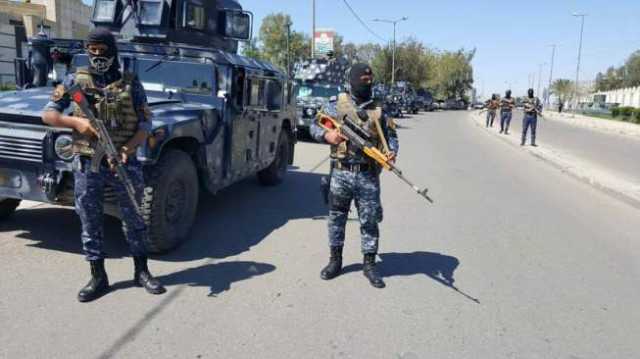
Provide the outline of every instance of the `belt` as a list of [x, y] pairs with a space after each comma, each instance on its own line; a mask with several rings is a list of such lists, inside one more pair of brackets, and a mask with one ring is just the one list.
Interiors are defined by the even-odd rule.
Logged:
[[367, 163], [352, 163], [336, 162], [335, 167], [336, 169], [348, 171], [357, 173], [370, 171], [374, 169], [374, 165]]

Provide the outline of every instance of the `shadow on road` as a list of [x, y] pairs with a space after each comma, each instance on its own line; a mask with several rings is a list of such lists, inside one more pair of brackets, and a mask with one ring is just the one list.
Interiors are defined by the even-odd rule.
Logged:
[[[321, 174], [291, 170], [283, 184], [273, 187], [261, 187], [255, 178], [248, 179], [220, 192], [217, 196], [202, 195], [196, 220], [189, 240], [171, 253], [156, 259], [167, 261], [188, 261], [206, 258], [224, 258], [242, 253], [261, 242], [272, 232], [294, 219], [311, 218], [326, 215], [327, 209], [321, 199], [319, 187]], [[16, 237], [30, 241], [29, 246], [51, 250], [81, 254], [80, 231], [80, 222], [72, 208], [55, 207], [46, 208], [20, 209], [13, 217], [0, 223], [0, 232], [17, 231]], [[128, 250], [121, 230], [120, 221], [110, 217], [105, 217], [105, 250], [110, 258], [128, 257]], [[15, 240], [13, 237], [4, 240]]]
[[[383, 277], [409, 276], [422, 274], [443, 285], [452, 289], [471, 301], [480, 304], [479, 300], [463, 292], [454, 285], [454, 273], [460, 263], [458, 259], [454, 257], [432, 252], [414, 252], [412, 253], [384, 253], [379, 255], [382, 260], [378, 266], [380, 273]], [[357, 272], [362, 270], [362, 264], [352, 264], [343, 268], [343, 273]]]
[[411, 253], [385, 253], [380, 255], [382, 261], [379, 267], [381, 274], [386, 277], [399, 276], [409, 276], [419, 274], [423, 274], [437, 282], [454, 290], [469, 299], [479, 304], [479, 300], [459, 290], [454, 284], [454, 273], [459, 265], [459, 261], [456, 257], [430, 252], [413, 252]]
[[[190, 268], [163, 276], [157, 277], [166, 287], [185, 285], [192, 287], [208, 287], [210, 291], [209, 296], [214, 297], [230, 289], [232, 284], [274, 271], [276, 267], [270, 264], [241, 261], [233, 262], [211, 263], [196, 267]], [[111, 291], [121, 290], [131, 288], [134, 284], [130, 280], [116, 283], [111, 286]]]

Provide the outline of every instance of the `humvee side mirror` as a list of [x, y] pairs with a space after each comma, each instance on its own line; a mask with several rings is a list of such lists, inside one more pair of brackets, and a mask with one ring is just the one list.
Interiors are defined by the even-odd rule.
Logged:
[[223, 36], [231, 39], [243, 41], [249, 41], [252, 37], [253, 14], [247, 11], [229, 10], [223, 10], [221, 14], [223, 26], [222, 27]]

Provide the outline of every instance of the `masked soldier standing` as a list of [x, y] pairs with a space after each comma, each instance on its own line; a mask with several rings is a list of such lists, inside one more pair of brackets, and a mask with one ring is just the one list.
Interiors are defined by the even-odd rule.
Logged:
[[[311, 127], [311, 134], [316, 141], [331, 144], [331, 157], [335, 161], [330, 183], [328, 233], [329, 231], [330, 259], [329, 264], [321, 271], [321, 278], [327, 280], [333, 279], [342, 272], [342, 255], [345, 236], [345, 229], [352, 200], [356, 203], [360, 223], [361, 241], [361, 250], [364, 256], [363, 263], [363, 274], [375, 288], [383, 288], [385, 284], [376, 268], [376, 256], [378, 252], [379, 232], [378, 224], [382, 219], [382, 210], [380, 198], [380, 166], [355, 146], [350, 143], [336, 130], [327, 130], [315, 123]], [[380, 138], [380, 133], [387, 139], [390, 152], [387, 154], [389, 161], [393, 162], [399, 147], [397, 136], [392, 122], [388, 121], [381, 109], [372, 103], [373, 72], [367, 64], [354, 64], [349, 72], [350, 93], [339, 94], [337, 101], [331, 102], [323, 109], [324, 113], [340, 122], [349, 113], [357, 112], [359, 118], [353, 121], [359, 121], [362, 127], [368, 129], [380, 149], [385, 139]]]
[[509, 130], [510, 124], [512, 117], [512, 111], [515, 106], [515, 102], [511, 95], [512, 94], [511, 90], [507, 90], [503, 99], [501, 99], [501, 104], [500, 109], [501, 107], [500, 116], [501, 114], [500, 123], [500, 133], [509, 134]]
[[496, 112], [498, 108], [500, 105], [496, 94], [493, 94], [491, 99], [486, 102], [487, 110], [486, 127], [493, 127], [493, 124], [496, 116]]
[[[147, 140], [151, 124], [151, 118], [144, 89], [135, 75], [127, 72], [120, 73], [115, 37], [106, 29], [96, 28], [88, 36], [86, 48], [90, 64], [89, 68], [80, 68], [55, 89], [51, 101], [46, 105], [43, 115], [43, 121], [52, 126], [73, 129], [73, 166], [75, 185], [75, 207], [82, 224], [82, 237], [83, 250], [91, 270], [91, 280], [78, 294], [78, 301], [87, 302], [98, 298], [108, 291], [109, 284], [104, 265], [103, 238], [103, 213], [104, 187], [108, 184], [114, 191], [119, 203], [123, 221], [123, 228], [134, 262], [134, 282], [154, 295], [166, 292], [161, 283], [150, 274], [147, 265], [147, 252], [144, 244], [147, 234], [145, 223], [132, 204], [123, 184], [105, 159], [100, 165], [98, 173], [91, 172], [91, 162], [96, 150], [97, 133], [80, 109], [73, 103], [73, 114], [69, 116], [61, 114], [72, 104], [64, 90], [76, 84], [81, 86], [87, 94], [96, 117], [109, 120], [105, 124], [112, 140], [119, 152], [129, 177], [136, 190], [136, 197], [140, 202], [144, 185], [142, 167], [135, 156], [137, 148]], [[106, 90], [111, 94], [105, 98], [96, 90]]]
[[536, 146], [536, 139], [537, 121], [538, 115], [542, 113], [542, 104], [539, 98], [535, 97], [533, 89], [529, 89], [527, 98], [523, 100], [524, 108], [523, 126], [522, 133], [521, 146], [525, 146], [526, 136], [529, 128], [531, 128], [531, 146]]

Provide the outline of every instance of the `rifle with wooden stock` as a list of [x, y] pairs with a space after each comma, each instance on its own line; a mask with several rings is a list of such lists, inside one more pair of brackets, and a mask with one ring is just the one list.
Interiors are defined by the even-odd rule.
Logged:
[[389, 161], [389, 157], [381, 151], [373, 144], [374, 142], [372, 137], [367, 130], [363, 128], [354, 121], [349, 116], [345, 116], [342, 123], [330, 116], [320, 112], [317, 117], [318, 124], [323, 128], [330, 131], [337, 129], [344, 138], [359, 149], [383, 168], [393, 173], [421, 196], [431, 203], [434, 201], [428, 195], [428, 189], [421, 189], [406, 178], [401, 170]]

